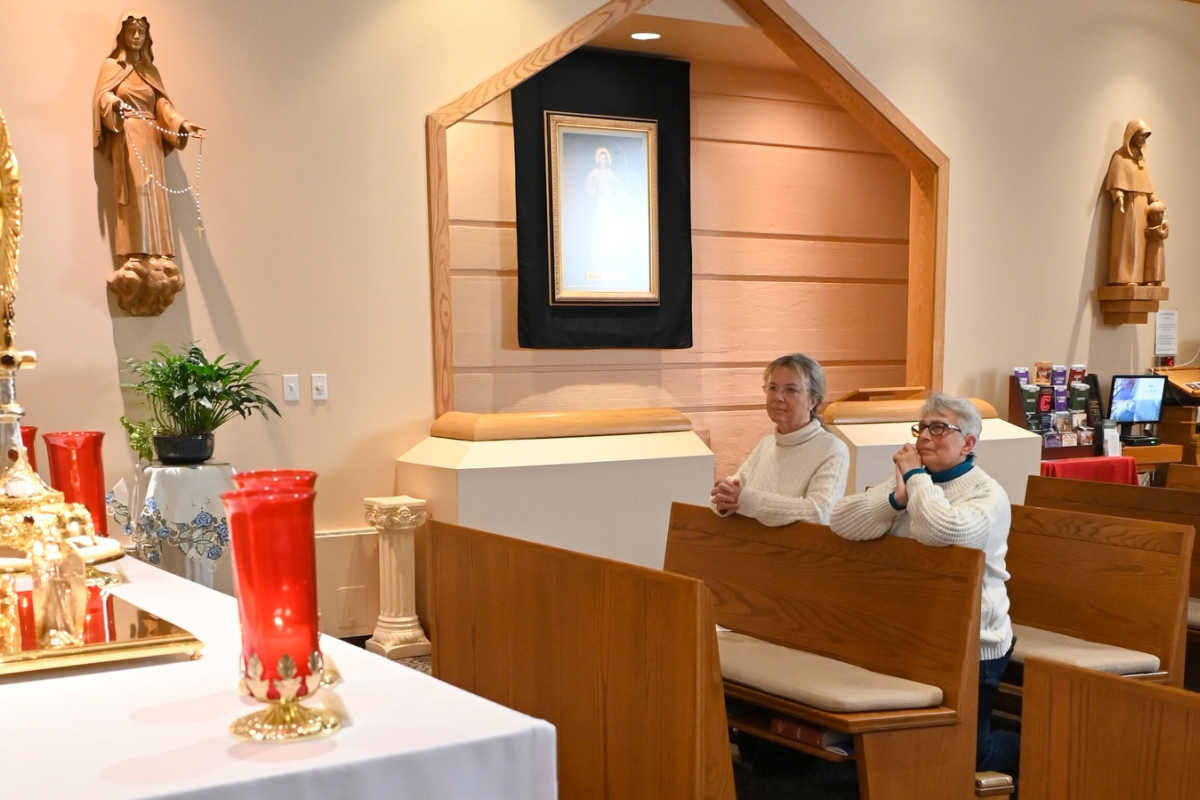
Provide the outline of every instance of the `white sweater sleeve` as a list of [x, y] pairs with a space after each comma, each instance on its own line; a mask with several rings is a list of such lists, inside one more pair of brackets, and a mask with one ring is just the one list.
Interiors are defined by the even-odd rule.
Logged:
[[932, 546], [962, 545], [982, 549], [986, 546], [993, 519], [993, 510], [997, 500], [986, 489], [951, 504], [942, 489], [926, 474], [916, 474], [906, 482], [909, 499], [907, 507], [911, 522], [910, 529], [912, 538]]
[[767, 526], [780, 526], [799, 521], [821, 524], [828, 524], [834, 504], [844, 493], [848, 469], [848, 457], [846, 453], [834, 451], [822, 462], [809, 481], [807, 495], [799, 497], [746, 488], [740, 493], [738, 513], [755, 518]]
[[860, 541], [880, 538], [890, 530], [893, 523], [903, 511], [893, 507], [889, 498], [896, 486], [894, 477], [861, 493], [842, 498], [833, 508], [829, 524], [835, 534], [847, 539]]
[[[732, 476], [728, 476], [730, 480], [737, 480], [744, 487], [746, 483], [749, 467], [756, 458], [763, 445], [761, 440], [745, 461]], [[717, 516], [726, 517], [730, 516], [736, 512], [729, 510], [720, 510], [716, 508], [714, 501], [710, 497], [710, 507]], [[741, 506], [743, 491], [742, 495], [739, 495], [739, 507]]]

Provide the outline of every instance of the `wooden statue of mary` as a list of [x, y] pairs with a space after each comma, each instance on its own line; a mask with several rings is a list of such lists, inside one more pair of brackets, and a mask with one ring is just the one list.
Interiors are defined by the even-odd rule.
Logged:
[[1113, 154], [1104, 187], [1111, 195], [1113, 202], [1108, 281], [1110, 285], [1134, 285], [1146, 282], [1145, 272], [1148, 207], [1157, 200], [1146, 165], [1144, 150], [1147, 138], [1152, 134], [1149, 127], [1143, 120], [1131, 120], [1126, 127], [1122, 147]]
[[112, 237], [113, 250], [121, 263], [108, 280], [121, 308], [134, 315], [159, 315], [170, 305], [176, 293], [183, 288], [183, 278], [175, 262], [168, 193], [166, 189], [164, 158], [175, 148], [183, 149], [191, 138], [203, 138], [204, 128], [187, 121], [173, 106], [153, 59], [150, 25], [143, 15], [128, 12], [121, 18], [115, 47], [102, 65], [92, 104], [94, 147], [112, 162], [116, 200], [115, 226]]

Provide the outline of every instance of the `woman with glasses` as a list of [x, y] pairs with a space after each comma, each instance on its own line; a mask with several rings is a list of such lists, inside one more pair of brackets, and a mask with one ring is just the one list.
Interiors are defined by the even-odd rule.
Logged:
[[909, 537], [931, 546], [964, 545], [985, 551], [985, 566], [982, 590], [980, 646], [980, 689], [978, 709], [977, 770], [995, 770], [1017, 776], [1020, 736], [1011, 732], [991, 730], [991, 714], [1001, 675], [1011, 656], [1014, 642], [1005, 583], [1009, 577], [1004, 564], [1011, 516], [1009, 500], [1002, 487], [975, 464], [974, 450], [983, 424], [975, 406], [968, 400], [936, 393], [928, 398], [920, 412], [920, 422], [911, 428], [917, 444], [906, 444], [893, 456], [895, 476], [863, 493], [843, 498], [833, 509], [830, 525], [836, 534], [851, 540], [877, 539], [887, 533]]
[[763, 375], [767, 415], [775, 425], [775, 431], [759, 442], [746, 461], [734, 475], [717, 481], [712, 491], [711, 506], [718, 515], [725, 516], [735, 513], [754, 518], [769, 526], [778, 526], [797, 521], [827, 524], [834, 504], [844, 493], [849, 463], [848, 449], [842, 441], [824, 429], [813, 413], [823, 400], [826, 386], [823, 370], [816, 361], [803, 354], [795, 353], [776, 358], [765, 369]]

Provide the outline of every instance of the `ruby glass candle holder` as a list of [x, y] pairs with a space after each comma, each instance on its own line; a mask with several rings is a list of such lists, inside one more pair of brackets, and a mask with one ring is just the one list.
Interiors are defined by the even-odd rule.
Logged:
[[20, 428], [23, 447], [25, 448], [28, 463], [34, 472], [37, 472], [36, 447], [35, 448], [36, 441], [37, 427], [21, 425]]
[[340, 720], [331, 711], [301, 706], [300, 699], [313, 695], [322, 684], [324, 662], [319, 648], [313, 505], [316, 493], [311, 489], [243, 489], [221, 495], [229, 522], [242, 639], [241, 680], [244, 690], [269, 707], [235, 721], [229, 728], [234, 738], [268, 742], [285, 742], [328, 735], [340, 728]]
[[63, 494], [65, 502], [83, 504], [91, 514], [95, 532], [100, 535], [107, 536], [107, 513], [105, 503], [104, 470], [102, 460], [102, 450], [103, 432], [85, 431], [81, 432], [58, 432], [42, 434], [46, 443], [51, 485]]
[[241, 472], [234, 475], [234, 480], [239, 489], [313, 489], [318, 475], [314, 471], [294, 469], [264, 469]]

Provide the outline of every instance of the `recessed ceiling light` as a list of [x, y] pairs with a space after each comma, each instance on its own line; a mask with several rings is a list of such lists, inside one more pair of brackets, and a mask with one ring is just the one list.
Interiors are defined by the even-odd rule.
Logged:
[[631, 38], [641, 41], [648, 40], [655, 40], [661, 38], [660, 34], [649, 32], [639, 32], [631, 34]]

